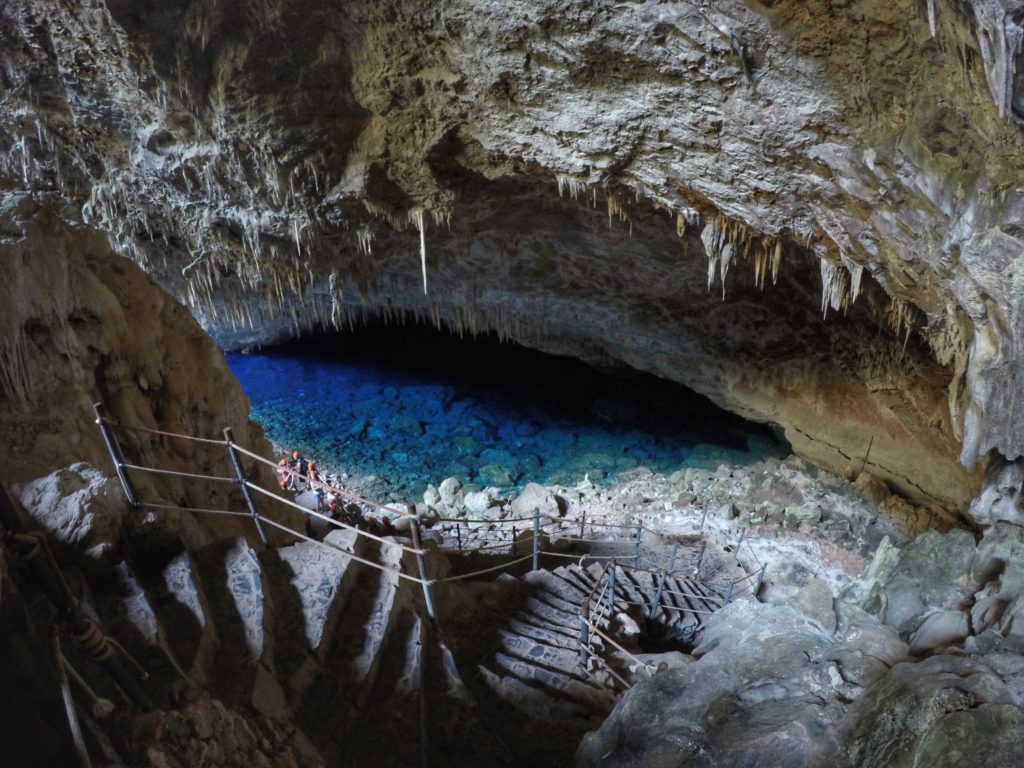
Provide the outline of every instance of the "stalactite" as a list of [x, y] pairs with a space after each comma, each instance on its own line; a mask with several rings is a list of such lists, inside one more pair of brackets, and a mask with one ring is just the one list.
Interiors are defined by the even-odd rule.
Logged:
[[927, 14], [930, 33], [932, 38], [936, 38], [936, 13], [935, 0], [927, 0]]
[[972, 4], [976, 20], [977, 37], [989, 88], [1001, 119], [1009, 114], [1013, 98], [1016, 61], [1024, 40], [1024, 29], [1008, 16], [1004, 7], [998, 0], [977, 0]]
[[587, 184], [580, 180], [565, 175], [555, 174], [556, 181], [560, 198], [567, 190], [572, 200], [578, 200], [580, 196], [586, 192]]
[[861, 286], [864, 270], [863, 266], [855, 262], [848, 256], [844, 254], [842, 257], [843, 264], [849, 273], [850, 279], [850, 299], [851, 303], [855, 302], [861, 291]]
[[827, 317], [827, 312], [829, 307], [836, 311], [845, 311], [849, 304], [849, 293], [847, 272], [823, 257], [820, 261], [820, 269], [822, 284], [821, 308], [823, 317]]
[[609, 229], [612, 225], [613, 217], [617, 215], [620, 221], [631, 223], [628, 213], [621, 202], [611, 190], [606, 189], [605, 194], [608, 216], [608, 223]]
[[420, 251], [423, 287], [424, 296], [428, 294], [427, 278], [426, 255], [425, 232], [424, 209], [420, 206], [416, 206], [408, 212], [409, 219], [419, 232], [420, 238]]

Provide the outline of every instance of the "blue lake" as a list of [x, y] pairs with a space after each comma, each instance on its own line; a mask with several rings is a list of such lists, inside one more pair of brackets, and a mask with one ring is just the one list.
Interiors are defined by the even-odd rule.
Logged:
[[361, 330], [347, 335], [326, 336], [247, 354], [228, 354], [228, 363], [251, 400], [254, 419], [261, 424], [272, 443], [287, 450], [298, 449], [336, 470], [359, 476], [375, 475], [387, 482], [386, 493], [393, 499], [416, 499], [429, 484], [453, 475], [464, 482], [510, 489], [531, 482], [573, 484], [587, 475], [595, 482], [614, 480], [616, 474], [643, 465], [656, 472], [671, 472], [686, 466], [715, 467], [722, 463], [746, 463], [789, 454], [789, 445], [772, 430], [723, 411], [704, 398], [673, 383], [631, 371], [596, 369], [574, 360], [551, 356], [489, 339], [463, 340], [422, 328]]

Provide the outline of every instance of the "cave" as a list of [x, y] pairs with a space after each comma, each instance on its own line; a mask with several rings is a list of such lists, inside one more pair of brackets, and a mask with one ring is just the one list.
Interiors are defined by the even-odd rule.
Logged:
[[15, 0], [0, 7], [0, 447], [0, 747], [13, 765], [237, 766], [429, 765], [806, 766], [1017, 764], [1024, 755], [1022, 577], [1024, 442], [1021, 303], [1024, 129], [1020, 114], [1024, 5], [1018, 0], [712, 0], [708, 2], [299, 2], [295, 0], [104, 0], [67, 4]]

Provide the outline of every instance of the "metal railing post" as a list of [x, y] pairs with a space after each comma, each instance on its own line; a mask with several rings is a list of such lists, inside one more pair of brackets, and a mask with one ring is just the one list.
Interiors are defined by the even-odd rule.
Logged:
[[694, 571], [694, 576], [699, 579], [704, 557], [706, 553], [707, 547], [707, 540], [704, 540], [702, 543], [700, 555], [699, 555], [697, 564]]
[[585, 535], [586, 513], [584, 510], [581, 514], [580, 527], [580, 532], [579, 537], [582, 541]]
[[461, 529], [461, 523], [457, 521], [456, 524], [456, 532], [457, 544], [459, 552], [463, 551], [462, 550]]
[[420, 535], [419, 520], [414, 504], [407, 504], [407, 511], [411, 515], [410, 524], [410, 531], [413, 545], [416, 550], [416, 559], [422, 586], [427, 613], [434, 628], [438, 628], [438, 621], [433, 597], [432, 582], [427, 575], [425, 556]]
[[674, 569], [675, 562], [678, 549], [678, 542], [674, 543], [668, 571], [662, 571], [658, 584], [654, 600], [649, 613], [649, 619], [653, 621], [660, 606], [660, 602], [663, 592], [668, 573]]
[[635, 537], [634, 566], [638, 566], [639, 562], [642, 531], [642, 522], [638, 522]]
[[728, 587], [727, 594], [725, 598], [725, 605], [727, 605], [731, 602], [733, 594], [734, 585], [731, 582]]
[[540, 534], [540, 513], [539, 508], [534, 510], [533, 529], [533, 549], [532, 570], [539, 570]]
[[614, 560], [611, 560], [608, 572], [608, 580], [610, 597], [609, 608], [609, 617], [611, 617], [614, 613], [615, 588], [616, 574], [616, 564]]
[[223, 431], [227, 445], [227, 449], [240, 487], [257, 531], [264, 546], [269, 543], [268, 539], [261, 523], [256, 505], [248, 487], [246, 478], [240, 458], [234, 446], [233, 433], [231, 427], [225, 427]]
[[92, 405], [96, 416], [96, 422], [100, 429], [103, 438], [114, 465], [115, 470], [129, 503], [133, 507], [140, 506], [137, 494], [124, 466], [123, 459], [117, 442], [103, 414], [103, 405], [100, 401]]
[[741, 530], [741, 531], [735, 550], [735, 554], [739, 557], [740, 548], [742, 545], [747, 529], [745, 528]]
[[581, 605], [581, 609], [579, 623], [579, 664], [585, 675], [587, 672], [589, 657], [589, 600]]
[[517, 555], [517, 529], [514, 523], [512, 529], [511, 555], [512, 559], [515, 559]]

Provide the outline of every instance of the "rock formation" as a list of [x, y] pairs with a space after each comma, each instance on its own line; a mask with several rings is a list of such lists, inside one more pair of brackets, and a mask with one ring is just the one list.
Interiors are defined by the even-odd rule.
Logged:
[[[457, 2], [246, 0], [14, 2], [0, 6], [0, 350], [0, 479], [64, 548], [79, 587], [121, 553], [176, 576], [177, 557], [234, 546], [237, 523], [125, 510], [90, 409], [102, 399], [114, 423], [213, 436], [232, 425], [240, 442], [268, 451], [216, 347], [239, 348], [369, 321], [425, 320], [463, 332], [483, 332], [590, 361], [625, 364], [680, 381], [739, 414], [782, 426], [797, 453], [852, 480], [908, 534], [954, 517], [912, 509], [889, 491], [966, 516], [983, 531], [928, 532], [900, 549], [882, 544], [857, 583], [837, 586], [820, 579], [768, 585], [769, 605], [737, 601], [709, 623], [695, 656], [633, 689], [577, 753], [583, 765], [749, 764], [755, 754], [792, 765], [955, 765], [967, 760], [1019, 763], [1024, 583], [1020, 569], [1024, 374], [1022, 300], [1024, 2], [1017, 0], [767, 0]], [[280, 684], [264, 667], [248, 666], [243, 698], [192, 691], [171, 716], [155, 715], [161, 736], [132, 759], [239, 762], [317, 763], [306, 738], [252, 703], [274, 701]], [[61, 717], [43, 691], [55, 674], [34, 650], [47, 644], [51, 617], [0, 548], [0, 610], [17, 632], [0, 633], [0, 667], [0, 719], [25, 705], [27, 726], [4, 752], [47, 759]], [[832, 491], [794, 492], [781, 471], [721, 500], [712, 517], [829, 529], [828, 544], [850, 538], [855, 521], [821, 511]], [[122, 434], [128, 455], [173, 469], [224, 467], [226, 458], [161, 437]], [[240, 504], [235, 488], [202, 490], [178, 477], [138, 478], [141, 494], [184, 508]], [[201, 638], [194, 619], [180, 626], [205, 675], [232, 649]], [[240, 543], [228, 558], [251, 577], [258, 556]], [[190, 598], [160, 605], [172, 627]], [[209, 756], [210, 733], [231, 734]], [[376, 592], [355, 600], [373, 616]]]
[[5, 6], [4, 169], [8, 187], [59, 194], [73, 203], [62, 215], [91, 222], [188, 305], [223, 345], [238, 346], [290, 337], [310, 327], [414, 315], [469, 331], [492, 329], [522, 342], [595, 360], [617, 360], [679, 380], [746, 416], [782, 424], [797, 452], [840, 472], [870, 471], [921, 501], [962, 508], [981, 481], [968, 471], [991, 450], [1014, 459], [1024, 443], [1016, 411], [1018, 326], [1015, 285], [1021, 199], [1016, 183], [1021, 152], [1015, 72], [1020, 45], [1017, 4], [1009, 0], [858, 2], [583, 3], [527, 2], [508, 6], [470, 1], [435, 8], [409, 2], [327, 4], [191, 2], [152, 8], [117, 0], [57, 8], [24, 0]]

